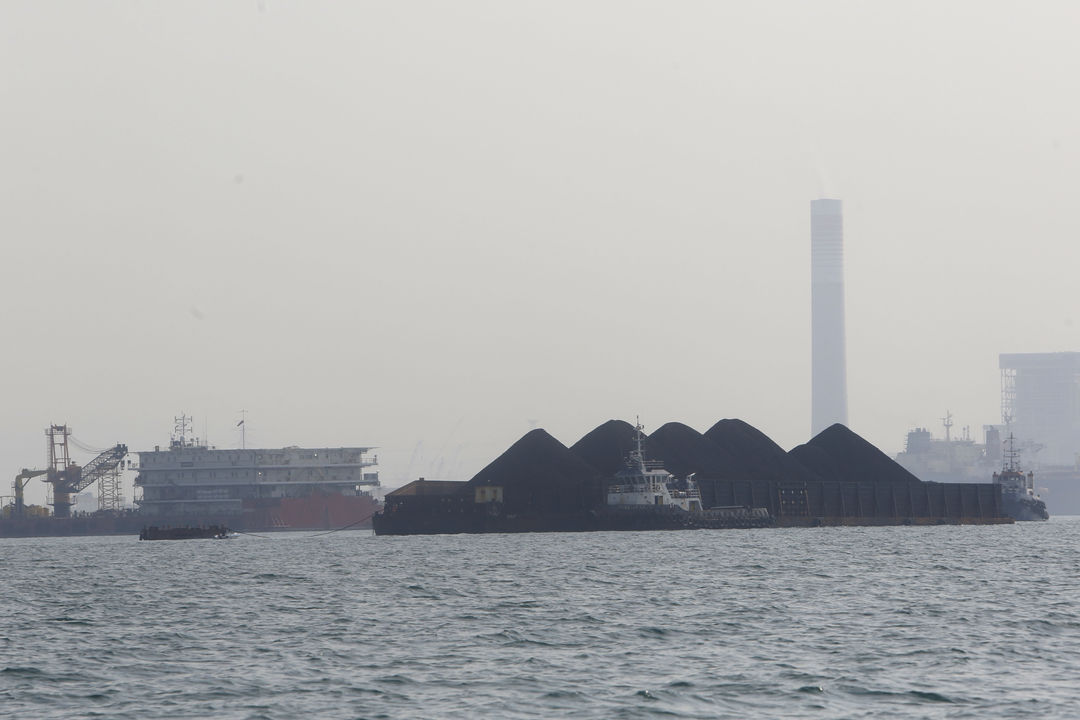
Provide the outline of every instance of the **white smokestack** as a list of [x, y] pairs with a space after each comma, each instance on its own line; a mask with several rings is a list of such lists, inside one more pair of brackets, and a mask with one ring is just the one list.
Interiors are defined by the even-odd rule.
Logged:
[[842, 201], [834, 199], [819, 199], [811, 202], [811, 278], [812, 300], [812, 434], [815, 435], [834, 423], [847, 424], [846, 365], [843, 270], [843, 228]]

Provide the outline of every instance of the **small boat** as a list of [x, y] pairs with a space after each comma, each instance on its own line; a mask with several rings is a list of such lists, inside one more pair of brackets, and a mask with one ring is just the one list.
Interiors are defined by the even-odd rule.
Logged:
[[142, 529], [139, 536], [139, 540], [172, 540], [195, 539], [227, 539], [234, 537], [237, 533], [230, 533], [229, 529], [222, 525], [212, 525], [195, 527], [186, 526], [178, 527], [165, 527], [149, 526]]

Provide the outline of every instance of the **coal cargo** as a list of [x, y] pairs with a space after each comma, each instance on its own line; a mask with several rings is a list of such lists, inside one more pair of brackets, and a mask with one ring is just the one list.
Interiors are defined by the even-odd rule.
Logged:
[[745, 472], [741, 464], [733, 456], [700, 433], [684, 424], [676, 422], [668, 422], [648, 436], [646, 444], [650, 456], [660, 461], [668, 471], [680, 478], [684, 478], [691, 473], [710, 478], [737, 478]]
[[583, 512], [600, 501], [600, 485], [598, 473], [560, 442], [541, 428], [529, 432], [467, 482], [471, 486], [502, 487], [503, 508], [510, 513], [527, 513], [550, 514]]
[[588, 433], [570, 447], [570, 451], [600, 474], [607, 477], [612, 476], [625, 465], [626, 459], [634, 446], [635, 428], [630, 423], [620, 420], [609, 420]]
[[803, 444], [792, 449], [789, 454], [793, 459], [822, 479], [835, 482], [841, 475], [840, 469], [830, 454], [822, 448], [815, 445]]
[[745, 468], [749, 477], [756, 480], [771, 481], [793, 481], [808, 482], [822, 480], [821, 476], [792, 457], [770, 438], [759, 430], [744, 421], [736, 419], [722, 419], [703, 434], [708, 439], [737, 457], [739, 464]]
[[806, 444], [822, 451], [835, 463], [836, 475], [828, 479], [850, 482], [889, 482], [912, 483], [921, 482], [918, 478], [866, 440], [843, 425], [835, 424], [822, 431]]

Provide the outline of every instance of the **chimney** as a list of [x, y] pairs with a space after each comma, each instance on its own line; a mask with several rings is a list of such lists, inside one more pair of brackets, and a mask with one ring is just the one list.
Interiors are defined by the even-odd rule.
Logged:
[[834, 423], [847, 424], [846, 363], [843, 270], [843, 228], [842, 201], [834, 199], [819, 199], [811, 202], [812, 382], [812, 435], [816, 435]]

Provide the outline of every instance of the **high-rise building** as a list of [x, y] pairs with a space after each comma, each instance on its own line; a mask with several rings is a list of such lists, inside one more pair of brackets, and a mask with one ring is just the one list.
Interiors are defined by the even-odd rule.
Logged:
[[846, 366], [843, 271], [843, 228], [842, 201], [834, 199], [819, 199], [811, 202], [812, 409], [812, 435], [817, 434], [834, 423], [847, 424]]
[[1075, 466], [1080, 452], [1080, 353], [1076, 352], [1001, 354], [999, 358], [1002, 380], [1002, 418], [1007, 427], [1006, 432], [1012, 432], [1018, 441], [1034, 443], [1039, 452], [1027, 461], [1051, 466]]

